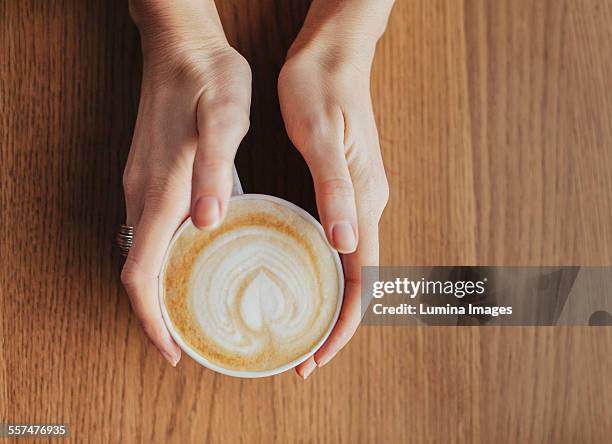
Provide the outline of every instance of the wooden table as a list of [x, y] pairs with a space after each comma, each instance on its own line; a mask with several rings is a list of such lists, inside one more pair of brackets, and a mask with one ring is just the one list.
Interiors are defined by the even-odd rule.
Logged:
[[[344, 352], [305, 383], [291, 373], [272, 378], [244, 381], [213, 374], [185, 358], [176, 370], [167, 365], [146, 339], [132, 313], [118, 278], [121, 262], [111, 244], [117, 224], [123, 220], [121, 178], [137, 110], [141, 64], [138, 36], [123, 2], [6, 0], [0, 3], [1, 196], [0, 421], [68, 422], [73, 437], [90, 442], [212, 441], [423, 442], [609, 442], [612, 425], [612, 328], [362, 328]], [[612, 265], [612, 0], [398, 0], [374, 65], [372, 91], [392, 196], [381, 227], [383, 264]], [[284, 55], [306, 13], [308, 1], [219, 1], [228, 38], [250, 60], [254, 75], [252, 126], [236, 161], [246, 190], [279, 195], [314, 211], [311, 182], [303, 163], [288, 142], [278, 110], [275, 86]]]

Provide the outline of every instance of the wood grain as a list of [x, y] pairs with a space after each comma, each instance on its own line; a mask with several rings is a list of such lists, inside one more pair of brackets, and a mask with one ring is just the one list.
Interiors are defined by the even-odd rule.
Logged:
[[[244, 381], [213, 374], [185, 358], [176, 370], [169, 367], [147, 341], [129, 307], [118, 278], [121, 263], [111, 245], [116, 225], [123, 220], [121, 178], [137, 110], [141, 65], [138, 36], [123, 2], [9, 0], [0, 2], [1, 198], [0, 241], [2, 262], [0, 306], [0, 421], [68, 421], [73, 439], [91, 442], [498, 442], [609, 442], [612, 424], [609, 408], [612, 403], [612, 329], [600, 328], [362, 328], [344, 352], [305, 383], [290, 373], [262, 380]], [[612, 1], [608, 0], [398, 0], [375, 62], [372, 91], [392, 197], [381, 226], [381, 260], [386, 264], [612, 265]], [[252, 127], [236, 160], [246, 190], [283, 196], [313, 211], [312, 186], [305, 166], [288, 141], [278, 110], [275, 82], [285, 54], [307, 11], [308, 1], [230, 0], [218, 3], [228, 37], [250, 62], [254, 73]]]

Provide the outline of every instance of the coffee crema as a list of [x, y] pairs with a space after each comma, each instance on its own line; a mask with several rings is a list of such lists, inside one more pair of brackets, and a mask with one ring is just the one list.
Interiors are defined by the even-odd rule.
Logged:
[[272, 370], [294, 361], [310, 352], [325, 337], [335, 320], [340, 296], [340, 283], [336, 257], [319, 228], [292, 208], [272, 200], [247, 197], [230, 200], [225, 221], [216, 230], [200, 231], [190, 223], [185, 227], [173, 244], [163, 271], [164, 302], [174, 328], [191, 348], [208, 361], [229, 370], [258, 372]]

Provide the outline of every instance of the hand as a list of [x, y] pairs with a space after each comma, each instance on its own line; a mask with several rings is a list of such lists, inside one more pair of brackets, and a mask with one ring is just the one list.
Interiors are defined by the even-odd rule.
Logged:
[[[146, 333], [165, 358], [174, 366], [180, 358], [180, 350], [171, 337], [162, 320], [158, 298], [158, 276], [164, 255], [174, 232], [190, 213], [196, 226], [202, 228], [217, 225], [222, 219], [231, 193], [233, 160], [238, 146], [248, 129], [251, 92], [251, 71], [245, 59], [229, 46], [216, 19], [209, 19], [213, 12], [204, 10], [204, 1], [197, 7], [178, 11], [168, 2], [160, 2], [157, 8], [143, 10], [134, 2], [132, 12], [141, 33], [144, 58], [140, 103], [133, 139], [124, 175], [124, 187], [127, 211], [127, 224], [135, 226], [135, 239], [122, 271], [121, 278], [130, 298], [132, 306]], [[201, 29], [206, 29], [207, 35], [201, 35]]]
[[356, 330], [361, 320], [360, 290], [361, 266], [378, 266], [379, 256], [378, 224], [388, 199], [388, 187], [380, 151], [377, 131], [369, 91], [370, 67], [374, 46], [365, 45], [354, 51], [347, 46], [311, 41], [302, 46], [294, 44], [279, 77], [278, 88], [281, 108], [288, 135], [307, 163], [313, 177], [319, 214], [330, 244], [342, 254], [345, 278], [344, 303], [337, 323], [329, 338], [313, 357], [296, 367], [297, 373], [305, 378], [317, 367], [323, 366], [345, 346]]

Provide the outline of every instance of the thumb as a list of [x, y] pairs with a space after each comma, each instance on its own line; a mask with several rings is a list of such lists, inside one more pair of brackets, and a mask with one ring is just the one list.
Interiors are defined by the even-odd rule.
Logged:
[[234, 158], [239, 145], [249, 128], [249, 105], [233, 102], [211, 106], [201, 102], [198, 105], [198, 146], [193, 165], [191, 203], [191, 216], [194, 224], [199, 228], [212, 228], [218, 225], [223, 219], [231, 192], [233, 182], [232, 175]]
[[357, 217], [354, 188], [344, 151], [344, 147], [340, 140], [340, 135], [344, 133], [326, 122], [308, 130], [308, 137], [302, 138], [294, 138], [294, 143], [303, 156], [312, 174], [315, 189], [317, 205], [322, 224], [331, 245], [341, 253], [351, 253], [356, 250], [358, 242]]

